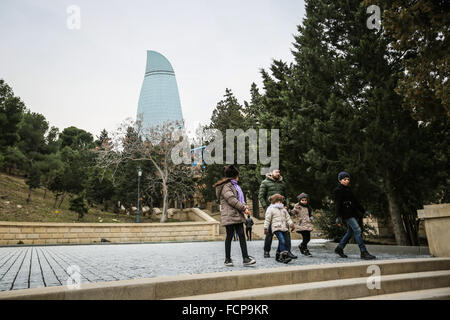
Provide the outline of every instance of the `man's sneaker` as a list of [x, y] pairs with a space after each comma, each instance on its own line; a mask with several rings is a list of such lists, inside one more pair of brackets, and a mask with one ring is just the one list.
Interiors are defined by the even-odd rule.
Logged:
[[361, 259], [367, 260], [371, 260], [376, 259], [376, 257], [372, 255], [367, 251], [363, 251], [365, 252], [361, 252]]
[[275, 260], [278, 262], [284, 262], [281, 260], [280, 253], [281, 252], [276, 252], [276, 255]]
[[289, 251], [288, 253], [288, 257], [292, 259], [297, 259], [298, 257], [297, 256], [293, 254]]
[[337, 254], [341, 257], [344, 258], [348, 258], [348, 256], [344, 254], [343, 249], [339, 247], [336, 247], [335, 252]]
[[289, 251], [283, 251], [282, 253], [281, 251], [280, 258], [280, 262], [282, 262], [286, 264], [290, 262], [293, 259], [289, 257], [288, 252]]
[[249, 257], [244, 258], [243, 263], [245, 265], [251, 265], [256, 263], [256, 261], [253, 257], [247, 256]]
[[233, 264], [232, 259], [226, 259], [224, 263], [225, 263], [226, 266], [233, 266]]
[[270, 258], [270, 256], [269, 251], [265, 251], [264, 254], [264, 258]]

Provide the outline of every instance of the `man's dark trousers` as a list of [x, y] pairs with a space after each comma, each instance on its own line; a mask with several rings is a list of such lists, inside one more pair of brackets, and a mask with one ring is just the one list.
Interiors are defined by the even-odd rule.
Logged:
[[271, 226], [269, 226], [268, 231], [269, 233], [265, 236], [264, 247], [264, 252], [270, 252], [271, 247], [273, 238], [273, 234], [272, 231]]

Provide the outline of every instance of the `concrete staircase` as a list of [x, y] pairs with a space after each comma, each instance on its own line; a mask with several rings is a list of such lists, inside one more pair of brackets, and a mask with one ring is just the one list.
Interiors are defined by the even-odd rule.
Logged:
[[445, 287], [443, 288], [438, 288], [422, 290], [419, 290], [403, 292], [366, 297], [354, 299], [351, 300], [450, 300], [450, 287]]
[[[242, 276], [238, 281], [242, 283], [236, 290], [192, 295], [177, 297], [171, 299], [192, 300], [301, 300], [318, 299], [322, 300], [347, 299], [398, 299], [402, 300], [407, 299], [415, 300], [428, 299], [443, 299], [450, 300], [450, 258], [437, 259], [427, 259], [390, 260], [333, 265], [297, 267], [282, 273], [272, 273], [265, 278], [257, 277], [248, 275], [249, 280], [245, 281]], [[367, 271], [370, 265], [379, 266], [381, 273], [379, 290], [369, 278], [373, 273]]]
[[[39, 289], [16, 290], [0, 293], [0, 299], [140, 299], [229, 300], [318, 299], [324, 300], [337, 299], [450, 299], [450, 258], [420, 258], [416, 259], [378, 260], [331, 264], [282, 267], [277, 268], [237, 271], [152, 278], [82, 284], [78, 290], [71, 290], [66, 286], [51, 287]], [[374, 266], [379, 267], [381, 278], [378, 287], [370, 289], [370, 284], [375, 284], [369, 277], [374, 276], [370, 269]]]

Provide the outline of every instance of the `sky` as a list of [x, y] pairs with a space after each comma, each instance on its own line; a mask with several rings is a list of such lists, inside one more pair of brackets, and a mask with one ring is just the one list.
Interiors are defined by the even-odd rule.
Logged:
[[[127, 118], [136, 118], [139, 95], [145, 72], [147, 50], [155, 50], [164, 55], [171, 63], [176, 75], [183, 113], [188, 132], [192, 133], [199, 124], [208, 124], [214, 109], [223, 96], [226, 88], [230, 88], [241, 103], [250, 99], [250, 86], [253, 81], [261, 88], [261, 69], [268, 69], [274, 59], [292, 62], [292, 42], [305, 13], [304, 1], [288, 0], [247, 0], [243, 1], [193, 0], [188, 1], [176, 0], [157, 1], [151, 0], [70, 0], [0, 0], [0, 78], [5, 80], [31, 111], [43, 114], [51, 126], [56, 126], [62, 131], [65, 127], [76, 126], [98, 136], [102, 129], [113, 131]], [[77, 14], [69, 9], [75, 5], [79, 10], [79, 20], [74, 20]]]

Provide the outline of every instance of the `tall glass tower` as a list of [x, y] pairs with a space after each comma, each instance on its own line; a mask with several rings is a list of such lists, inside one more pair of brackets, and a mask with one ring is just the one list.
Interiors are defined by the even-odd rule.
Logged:
[[168, 121], [178, 121], [182, 122], [183, 118], [177, 84], [174, 71], [169, 61], [161, 54], [155, 51], [148, 50], [147, 53], [147, 61], [146, 70], [139, 98], [137, 116], [143, 115], [143, 127], [148, 129], [156, 126]]

